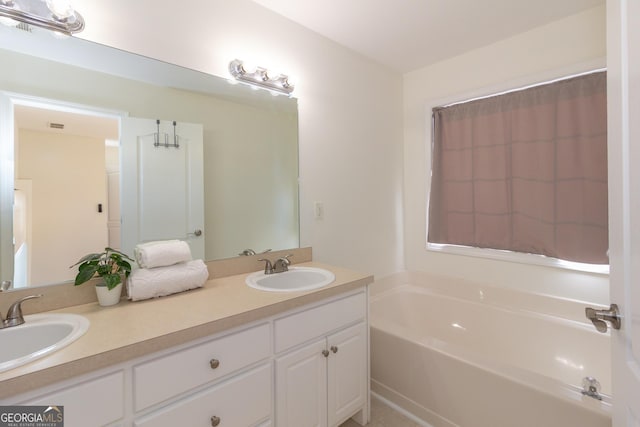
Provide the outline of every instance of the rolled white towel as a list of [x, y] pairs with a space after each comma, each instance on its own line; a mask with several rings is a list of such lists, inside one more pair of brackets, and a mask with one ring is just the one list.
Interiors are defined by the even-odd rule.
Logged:
[[208, 280], [208, 269], [203, 261], [198, 259], [170, 266], [153, 268], [154, 269], [137, 269], [132, 271], [127, 281], [127, 286], [129, 298], [134, 301], [164, 296], [200, 287]]
[[170, 266], [175, 264], [192, 260], [190, 248], [186, 242], [178, 240], [169, 240], [165, 241], [157, 241], [139, 244], [134, 249], [134, 254], [138, 265], [142, 268], [150, 268]]

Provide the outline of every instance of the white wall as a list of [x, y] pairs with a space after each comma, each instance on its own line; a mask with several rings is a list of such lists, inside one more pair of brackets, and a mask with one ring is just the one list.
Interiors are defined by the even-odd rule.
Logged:
[[[195, 0], [161, 8], [157, 1], [86, 0], [77, 5], [88, 23], [80, 37], [228, 78], [228, 62], [237, 57], [265, 67], [279, 69], [291, 75], [296, 83], [295, 95], [299, 100], [300, 186], [301, 245], [313, 247], [314, 259], [383, 276], [403, 268], [402, 239], [402, 83], [401, 76], [369, 61], [334, 43], [275, 14], [248, 0]], [[313, 217], [313, 201], [324, 201], [325, 219], [316, 222]]]
[[491, 45], [404, 75], [404, 114], [405, 246], [407, 269], [429, 271], [438, 274], [485, 281], [496, 285], [518, 287], [529, 290], [604, 303], [608, 301], [608, 277], [601, 275], [583, 274], [565, 270], [455, 255], [430, 252], [426, 250], [426, 212], [430, 157], [428, 146], [430, 137], [428, 105], [442, 101], [452, 101], [469, 94], [480, 95], [565, 75], [595, 65], [603, 66], [606, 54], [605, 5], [561, 20]]

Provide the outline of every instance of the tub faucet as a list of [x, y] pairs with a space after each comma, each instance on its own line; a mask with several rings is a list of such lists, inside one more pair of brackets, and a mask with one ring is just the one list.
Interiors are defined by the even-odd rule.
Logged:
[[25, 323], [21, 308], [21, 303], [27, 300], [32, 299], [38, 298], [42, 297], [42, 293], [38, 295], [32, 295], [26, 296], [13, 303], [8, 310], [6, 319], [2, 319], [2, 316], [0, 312], [0, 329], [10, 327], [17, 326]]
[[602, 400], [602, 395], [601, 397], [600, 390], [601, 386], [599, 382], [594, 378], [589, 376], [583, 378], [583, 389], [581, 393], [586, 396], [588, 396], [598, 400]]

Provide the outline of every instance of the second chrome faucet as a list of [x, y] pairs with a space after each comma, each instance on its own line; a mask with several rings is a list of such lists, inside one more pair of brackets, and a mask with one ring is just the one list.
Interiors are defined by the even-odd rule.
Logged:
[[291, 263], [289, 259], [293, 255], [289, 254], [284, 257], [279, 258], [272, 263], [269, 259], [262, 258], [257, 261], [261, 261], [265, 262], [264, 274], [270, 274], [279, 273], [283, 272], [288, 271], [288, 268]]
[[25, 323], [21, 308], [21, 303], [27, 300], [38, 298], [42, 297], [42, 295], [30, 295], [22, 298], [12, 304], [9, 309], [7, 315], [6, 319], [2, 319], [2, 316], [0, 312], [0, 329], [4, 328], [9, 327], [17, 326]]

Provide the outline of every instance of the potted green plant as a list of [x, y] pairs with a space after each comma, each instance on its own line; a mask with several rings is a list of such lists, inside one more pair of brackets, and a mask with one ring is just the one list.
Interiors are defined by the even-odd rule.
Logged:
[[101, 306], [115, 305], [119, 302], [122, 289], [123, 277], [128, 278], [131, 272], [131, 262], [135, 261], [125, 254], [112, 248], [106, 247], [103, 252], [89, 254], [83, 257], [76, 263], [69, 268], [78, 266], [78, 273], [76, 276], [74, 285], [78, 286], [97, 276], [103, 278], [102, 282], [96, 284], [96, 290], [98, 297], [98, 301]]

